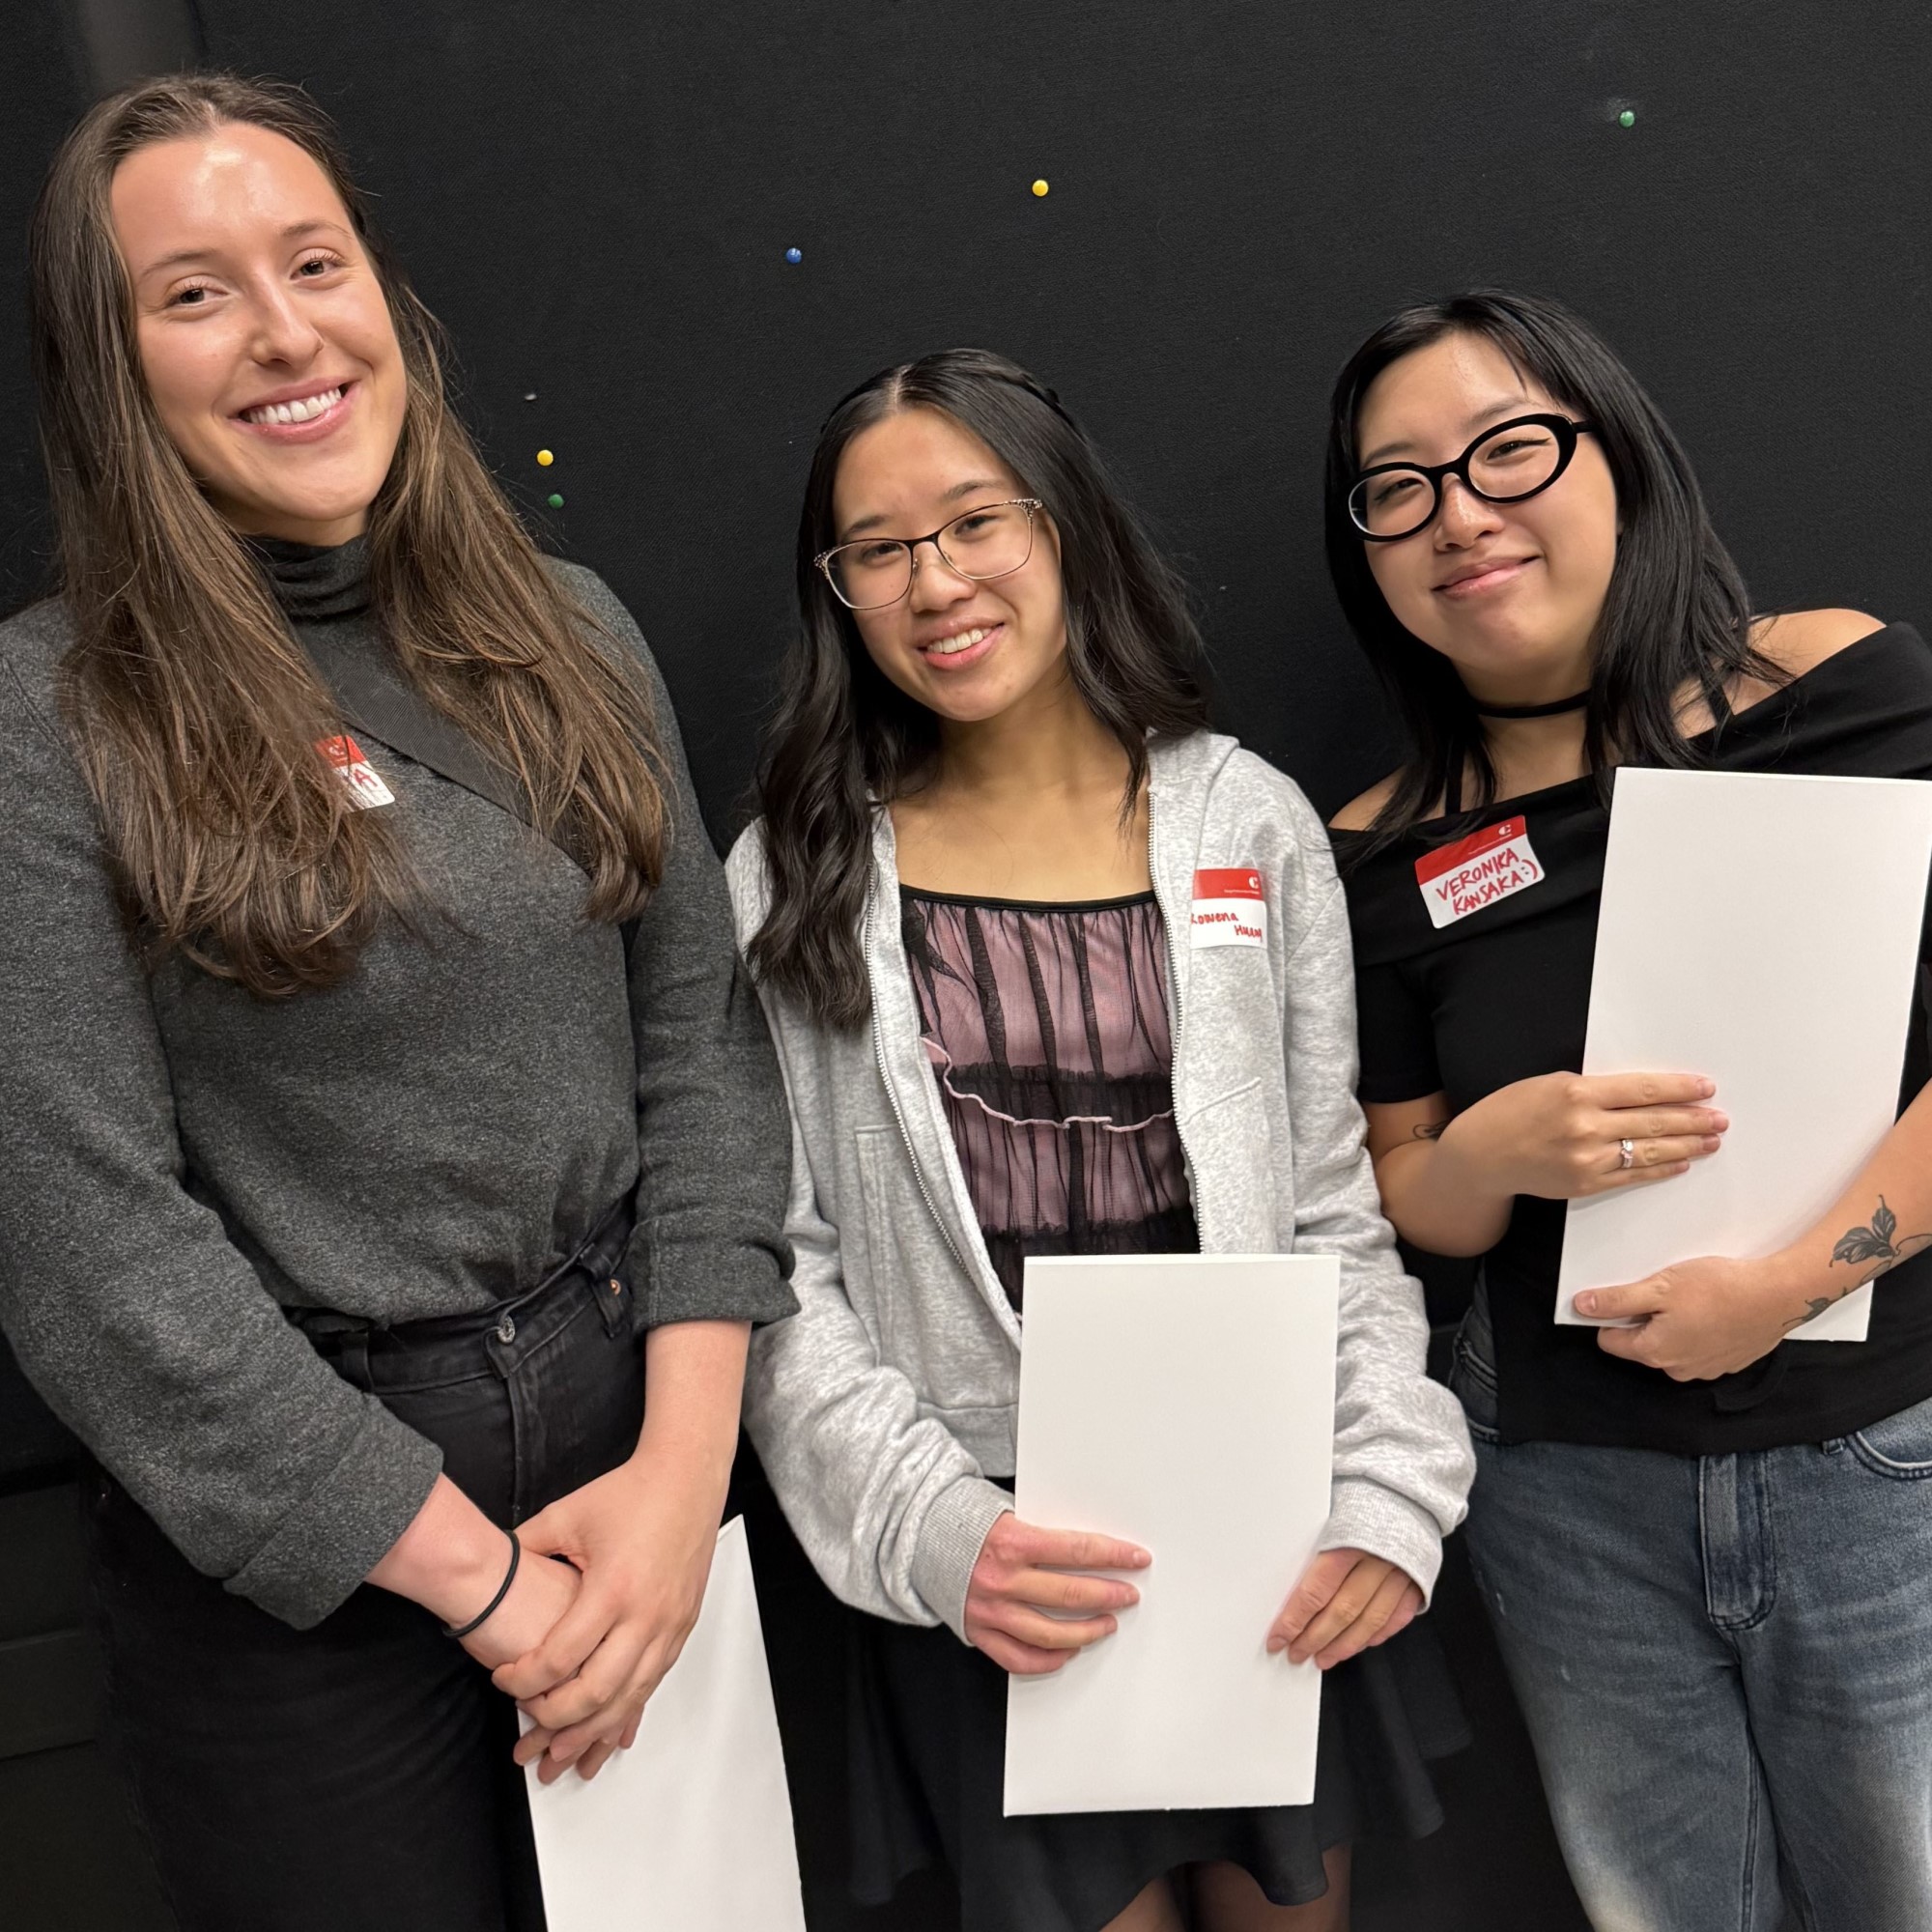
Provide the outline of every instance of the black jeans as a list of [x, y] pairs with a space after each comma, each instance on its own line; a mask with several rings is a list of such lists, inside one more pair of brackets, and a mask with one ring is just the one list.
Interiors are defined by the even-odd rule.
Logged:
[[[118, 1486], [102, 1476], [89, 1492], [94, 1614], [109, 1665], [109, 1736], [183, 1932], [543, 1932], [544, 1920], [523, 1777], [509, 1756], [517, 1734], [514, 1707], [424, 1609], [394, 1594], [364, 1585], [317, 1627], [298, 1633], [194, 1570]], [[622, 1251], [629, 1215], [601, 1229], [577, 1259], [525, 1297], [474, 1315], [378, 1328], [343, 1317], [306, 1316], [299, 1322], [338, 1372], [444, 1448], [446, 1474], [505, 1528], [620, 1463], [635, 1449], [643, 1414], [643, 1367]]]

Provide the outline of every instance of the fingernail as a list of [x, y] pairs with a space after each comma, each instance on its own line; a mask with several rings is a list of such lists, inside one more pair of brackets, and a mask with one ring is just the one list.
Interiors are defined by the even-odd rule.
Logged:
[[1716, 1091], [1715, 1081], [1707, 1077], [1700, 1077], [1698, 1081], [1698, 1092], [1703, 1097], [1708, 1097], [1714, 1094]]
[[1285, 1640], [1278, 1636], [1270, 1636], [1266, 1643], [1266, 1649], [1269, 1654], [1277, 1654], [1287, 1647]]
[[1729, 1116], [1721, 1110], [1715, 1110], [1715, 1130], [1720, 1133], [1728, 1129], [1731, 1123]]
[[1150, 1567], [1151, 1560], [1151, 1552], [1144, 1549], [1140, 1549], [1135, 1552], [1131, 1567], [1140, 1568]]
[[1708, 1154], [1719, 1151], [1722, 1144], [1721, 1136], [1718, 1134], [1712, 1134], [1704, 1138], [1701, 1144], [1702, 1151]]
[[1593, 1293], [1583, 1292], [1576, 1295], [1574, 1303], [1576, 1312], [1584, 1316], [1594, 1316], [1597, 1311], [1597, 1298]]

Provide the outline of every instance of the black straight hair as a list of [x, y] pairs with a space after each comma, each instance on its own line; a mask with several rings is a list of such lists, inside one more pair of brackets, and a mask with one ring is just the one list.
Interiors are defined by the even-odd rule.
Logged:
[[1378, 376], [1400, 359], [1457, 332], [1484, 337], [1578, 420], [1590, 423], [1612, 474], [1620, 525], [1615, 562], [1594, 634], [1585, 732], [1585, 763], [1606, 788], [1613, 761], [1682, 767], [1699, 760], [1678, 726], [1679, 702], [1686, 686], [1699, 691], [1721, 720], [1723, 688], [1741, 674], [1778, 684], [1785, 674], [1751, 644], [1749, 602], [1743, 580], [1713, 527], [1687, 454], [1630, 369], [1588, 325], [1553, 300], [1482, 288], [1404, 309], [1376, 329], [1345, 365], [1333, 389], [1326, 461], [1324, 518], [1328, 568], [1346, 618], [1399, 710], [1413, 748], [1358, 857], [1387, 844], [1474, 780], [1473, 812], [1494, 802], [1497, 778], [1474, 703], [1451, 661], [1414, 637], [1392, 613], [1369, 567], [1366, 543], [1350, 516], [1347, 499], [1359, 472], [1357, 431], [1363, 401]]
[[1082, 699], [1122, 743], [1130, 766], [1122, 811], [1131, 811], [1147, 774], [1150, 736], [1182, 736], [1207, 725], [1205, 654], [1184, 588], [1111, 479], [1097, 452], [1051, 389], [1006, 357], [965, 347], [934, 353], [877, 373], [840, 399], [821, 428], [809, 475], [797, 538], [796, 580], [801, 624], [782, 672], [780, 704], [763, 748], [757, 781], [771, 891], [769, 913], [748, 951], [754, 973], [829, 1026], [858, 1025], [871, 1007], [861, 935], [876, 812], [927, 778], [940, 738], [936, 716], [896, 689], [870, 661], [852, 617], [812, 560], [836, 542], [833, 503], [840, 459], [855, 436], [888, 417], [920, 408], [940, 412], [985, 443], [1042, 503], [1059, 540], [1070, 676]]

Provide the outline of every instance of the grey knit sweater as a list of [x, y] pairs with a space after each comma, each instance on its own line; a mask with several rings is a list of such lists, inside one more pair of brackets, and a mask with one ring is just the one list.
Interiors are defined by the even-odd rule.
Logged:
[[[0, 1022], [12, 1077], [0, 1122], [0, 1321], [38, 1389], [197, 1567], [293, 1624], [310, 1626], [345, 1598], [413, 1517], [440, 1469], [440, 1451], [325, 1366], [277, 1304], [321, 1305], [387, 1322], [476, 1309], [535, 1284], [628, 1189], [638, 1188], [637, 1279], [641, 1321], [780, 1317], [791, 1311], [781, 1233], [789, 1155], [781, 1090], [763, 1020], [738, 968], [722, 871], [699, 820], [663, 686], [626, 611], [590, 573], [560, 566], [569, 590], [647, 665], [677, 785], [668, 869], [633, 937], [583, 921], [584, 874], [505, 810], [355, 728], [356, 741], [389, 792], [414, 861], [443, 911], [419, 939], [385, 928], [338, 988], [271, 1003], [173, 962], [144, 975], [125, 936], [93, 807], [67, 746], [54, 679], [71, 632], [57, 602], [0, 625]], [[281, 605], [317, 661], [384, 660], [359, 542], [328, 552], [276, 549], [268, 567]]]

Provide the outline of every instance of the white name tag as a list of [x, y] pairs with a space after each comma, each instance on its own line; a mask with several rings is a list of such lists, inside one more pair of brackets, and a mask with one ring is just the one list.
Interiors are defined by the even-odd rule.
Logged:
[[1415, 870], [1424, 902], [1435, 928], [1441, 928], [1542, 881], [1546, 875], [1530, 845], [1524, 818], [1518, 815], [1482, 830], [1456, 843], [1438, 849], [1416, 861]]
[[1265, 947], [1266, 910], [1262, 876], [1257, 868], [1243, 867], [1199, 869], [1194, 873], [1190, 924], [1190, 944], [1193, 950], [1236, 946]]
[[363, 810], [394, 804], [394, 795], [369, 764], [354, 737], [342, 734], [318, 741], [318, 749], [347, 787], [354, 802]]

